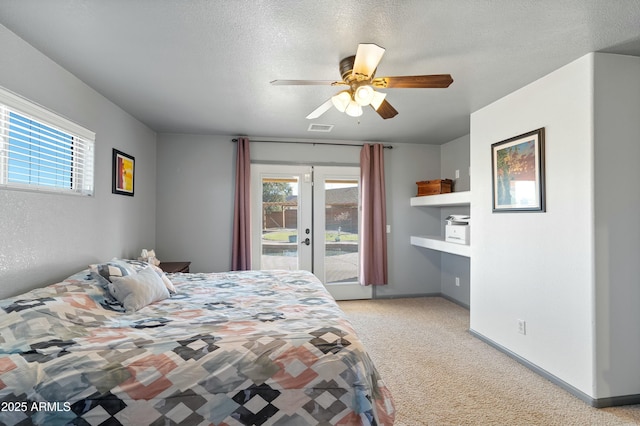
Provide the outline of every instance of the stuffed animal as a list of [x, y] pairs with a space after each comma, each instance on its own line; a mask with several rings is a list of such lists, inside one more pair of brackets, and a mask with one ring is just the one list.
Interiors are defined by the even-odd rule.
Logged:
[[141, 256], [137, 259], [139, 260], [147, 262], [155, 266], [159, 266], [160, 262], [156, 257], [155, 251], [153, 249], [147, 250], [148, 249], [143, 249], [141, 253]]

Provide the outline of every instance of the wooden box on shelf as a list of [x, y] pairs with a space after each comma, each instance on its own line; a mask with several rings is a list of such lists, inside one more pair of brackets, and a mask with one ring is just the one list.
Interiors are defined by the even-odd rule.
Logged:
[[437, 194], [450, 193], [452, 192], [453, 181], [449, 179], [439, 179], [437, 180], [422, 181], [416, 182], [418, 189], [417, 196], [433, 195]]

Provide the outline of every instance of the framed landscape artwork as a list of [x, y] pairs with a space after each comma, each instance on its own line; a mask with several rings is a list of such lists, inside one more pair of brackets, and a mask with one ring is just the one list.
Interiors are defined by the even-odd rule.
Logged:
[[545, 212], [544, 151], [544, 128], [535, 130], [491, 145], [492, 155], [492, 186], [493, 212]]
[[112, 185], [112, 193], [131, 196], [134, 196], [135, 158], [120, 151], [114, 148], [113, 151], [113, 157], [112, 164], [113, 162]]

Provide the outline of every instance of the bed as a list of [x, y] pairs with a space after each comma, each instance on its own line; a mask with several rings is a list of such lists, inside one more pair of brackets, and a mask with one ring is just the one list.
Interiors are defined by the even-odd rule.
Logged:
[[107, 280], [93, 268], [76, 273], [62, 282], [0, 301], [0, 424], [161, 425], [392, 425], [394, 418], [393, 400], [348, 320], [330, 295], [312, 274], [304, 271], [250, 271], [219, 273], [165, 274], [155, 271], [175, 292], [168, 297], [127, 312]]

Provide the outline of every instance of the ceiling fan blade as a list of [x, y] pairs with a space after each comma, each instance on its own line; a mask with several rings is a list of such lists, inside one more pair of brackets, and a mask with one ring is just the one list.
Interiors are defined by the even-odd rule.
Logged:
[[359, 44], [355, 57], [353, 68], [352, 75], [363, 75], [368, 79], [372, 78], [381, 59], [385, 51], [385, 49], [375, 44]]
[[331, 98], [317, 108], [306, 117], [306, 119], [314, 119], [319, 117], [323, 114], [333, 106], [332, 100]]
[[450, 74], [440, 74], [436, 75], [405, 76], [385, 77], [381, 77], [375, 78], [372, 82], [372, 86], [380, 88], [447, 88], [453, 81], [453, 80]]
[[275, 85], [328, 85], [330, 86], [343, 85], [347, 84], [342, 81], [324, 80], [274, 80], [269, 83]]
[[372, 107], [383, 119], [387, 119], [395, 117], [398, 113], [398, 112], [385, 98], [377, 109], [372, 105]]

